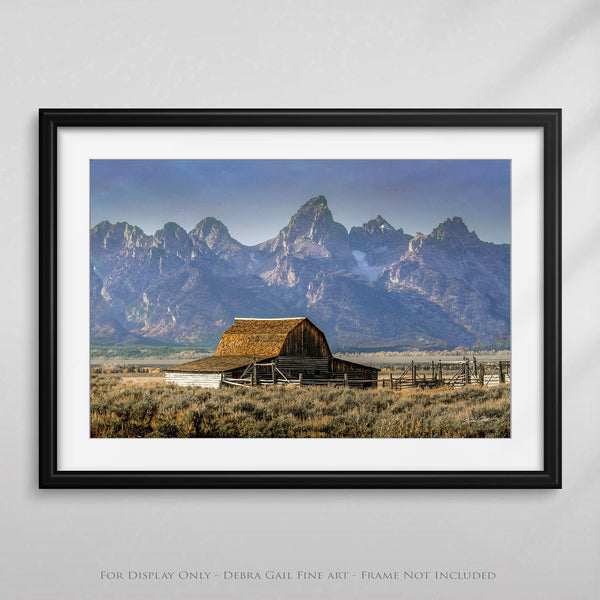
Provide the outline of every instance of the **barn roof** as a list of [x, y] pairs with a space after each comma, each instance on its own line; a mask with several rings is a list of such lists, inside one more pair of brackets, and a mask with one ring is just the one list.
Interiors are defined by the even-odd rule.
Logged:
[[247, 356], [242, 355], [234, 356], [215, 356], [217, 355], [199, 359], [176, 366], [164, 370], [169, 372], [204, 373], [220, 373], [232, 370], [237, 368], [246, 366], [252, 363], [254, 359], [259, 360], [265, 360], [273, 356]]
[[303, 321], [308, 321], [305, 316], [296, 318], [274, 319], [250, 319], [236, 318], [233, 325], [225, 331], [215, 352], [215, 356], [275, 356], [279, 354], [289, 333]]
[[[278, 357], [289, 333], [301, 323], [305, 321], [314, 326], [305, 316], [296, 318], [264, 319], [236, 318], [233, 325], [225, 331], [214, 355], [169, 368], [164, 370], [171, 372], [214, 373], [221, 373], [250, 365], [254, 360], [258, 362]], [[340, 363], [373, 371], [379, 371], [376, 367], [371, 367], [333, 357], [334, 362]]]

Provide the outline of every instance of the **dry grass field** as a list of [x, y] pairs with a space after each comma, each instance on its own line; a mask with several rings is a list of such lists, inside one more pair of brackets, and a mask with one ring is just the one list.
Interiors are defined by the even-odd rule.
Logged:
[[183, 388], [168, 384], [155, 375], [91, 374], [91, 437], [159, 438], [192, 437], [289, 438], [325, 437], [330, 438], [494, 438], [510, 436], [510, 386], [485, 387], [471, 386], [455, 390], [444, 388], [429, 390], [408, 389], [400, 392], [387, 389], [357, 389], [337, 387], [304, 387], [300, 388], [264, 387], [211, 390], [198, 388]]

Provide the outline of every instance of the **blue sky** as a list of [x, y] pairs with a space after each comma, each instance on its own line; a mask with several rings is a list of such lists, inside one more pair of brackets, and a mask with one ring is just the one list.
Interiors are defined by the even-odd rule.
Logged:
[[174, 221], [189, 231], [203, 218], [211, 216], [224, 222], [233, 237], [246, 244], [252, 245], [275, 236], [299, 207], [311, 197], [324, 194], [335, 219], [349, 229], [380, 214], [395, 227], [413, 235], [417, 230], [426, 234], [447, 217], [460, 216], [471, 230], [475, 229], [482, 240], [498, 243], [510, 243], [510, 161], [504, 160], [91, 160], [91, 226], [103, 221], [124, 221], [140, 227], [150, 235], [167, 222]]

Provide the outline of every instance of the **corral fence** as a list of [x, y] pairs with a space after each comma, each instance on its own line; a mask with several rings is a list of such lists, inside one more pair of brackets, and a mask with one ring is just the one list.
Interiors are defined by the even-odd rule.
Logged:
[[326, 358], [325, 364], [316, 369], [307, 369], [304, 373], [295, 368], [292, 375], [286, 368], [280, 369], [281, 365], [274, 361], [269, 363], [253, 361], [238, 378], [222, 376], [221, 382], [226, 385], [251, 387], [276, 385], [291, 386], [331, 386], [354, 387], [377, 387], [378, 383], [375, 370], [369, 380], [356, 373], [345, 373], [334, 371], [328, 371], [329, 362]]
[[426, 363], [412, 361], [408, 364], [399, 366], [395, 372], [385, 373], [380, 373], [379, 380], [379, 385], [384, 388], [398, 389], [407, 388], [432, 388], [444, 386], [458, 388], [468, 385], [476, 385], [492, 387], [510, 382], [511, 376], [510, 360], [488, 361], [478, 361], [476, 357], [469, 358], [465, 357], [458, 361], [433, 361]]
[[400, 366], [392, 373], [380, 372], [378, 379], [365, 379], [345, 373], [333, 373], [328, 377], [300, 373], [293, 377], [287, 376], [278, 367], [276, 363], [261, 363], [253, 362], [239, 378], [222, 377], [222, 384], [247, 387], [276, 385], [295, 386], [305, 386], [377, 387], [398, 390], [409, 388], [433, 388], [445, 386], [459, 389], [467, 385], [494, 386], [510, 382], [511, 375], [510, 360], [488, 361], [478, 361], [476, 357], [468, 358], [464, 356], [462, 360], [452, 361], [411, 362]]

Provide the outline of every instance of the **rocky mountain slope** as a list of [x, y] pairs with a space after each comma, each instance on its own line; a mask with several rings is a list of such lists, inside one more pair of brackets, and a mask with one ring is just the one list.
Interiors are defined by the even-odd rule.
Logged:
[[324, 331], [335, 350], [365, 350], [442, 349], [479, 344], [506, 346], [510, 328], [510, 246], [483, 242], [457, 217], [446, 220], [429, 234], [412, 237], [379, 217], [349, 231], [334, 219], [323, 195], [307, 201], [275, 238], [254, 246], [246, 246], [233, 239], [225, 225], [212, 217], [205, 218], [190, 232], [171, 222], [151, 236], [126, 223], [101, 222], [91, 230], [91, 335], [93, 344], [128, 343], [183, 343], [213, 346], [236, 316], [259, 317], [309, 316]]

